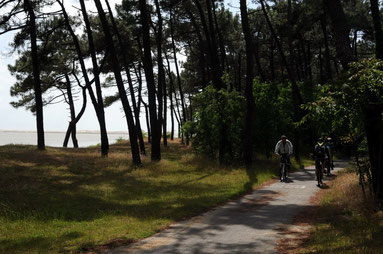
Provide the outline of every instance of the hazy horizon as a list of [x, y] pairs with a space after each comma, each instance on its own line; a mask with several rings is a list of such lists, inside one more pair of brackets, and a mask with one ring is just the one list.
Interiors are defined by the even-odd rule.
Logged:
[[[20, 131], [0, 130], [0, 146], [5, 145], [37, 145], [37, 135], [36, 131]], [[85, 131], [77, 131], [76, 136], [80, 147], [86, 147], [99, 144], [101, 140], [99, 132], [93, 131], [83, 132]], [[44, 137], [46, 146], [58, 147], [62, 147], [65, 136], [66, 131], [45, 131]], [[115, 143], [120, 138], [128, 140], [130, 135], [126, 132], [116, 132], [112, 131], [108, 133], [109, 144]], [[73, 143], [70, 137], [68, 144], [68, 147], [73, 147]]]

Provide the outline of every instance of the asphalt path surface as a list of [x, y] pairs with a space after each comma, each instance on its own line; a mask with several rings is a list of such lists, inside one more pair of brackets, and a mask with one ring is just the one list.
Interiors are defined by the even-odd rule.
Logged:
[[[186, 254], [209, 253], [276, 253], [277, 244], [284, 236], [284, 230], [293, 224], [294, 218], [305, 209], [310, 208], [310, 199], [321, 189], [316, 186], [314, 167], [309, 167], [301, 171], [290, 174], [287, 182], [275, 182], [240, 198], [189, 220], [174, 224], [167, 229], [153, 236], [127, 246], [120, 247], [106, 251], [106, 253], [119, 254], [127, 253], [142, 254], [154, 253], [159, 254]], [[345, 166], [346, 162], [336, 162], [333, 174]], [[333, 178], [324, 176], [325, 187], [327, 182]]]

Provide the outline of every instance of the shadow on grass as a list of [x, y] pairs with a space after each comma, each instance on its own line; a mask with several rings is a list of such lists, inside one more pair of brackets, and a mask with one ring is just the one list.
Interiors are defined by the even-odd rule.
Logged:
[[63, 242], [69, 241], [78, 238], [82, 236], [82, 234], [76, 231], [72, 231], [64, 234], [58, 237], [31, 237], [21, 238], [9, 240], [0, 240], [0, 251], [4, 250], [3, 254], [4, 253], [19, 253], [23, 250], [28, 250], [28, 253], [41, 253], [42, 249], [50, 250], [52, 245], [59, 245]]
[[[231, 169], [219, 170], [210, 168], [211, 163], [193, 165], [193, 169], [187, 169], [187, 164], [197, 162], [179, 161], [186, 150], [179, 145], [170, 148], [163, 154], [165, 159], [177, 163], [178, 170], [164, 170], [156, 169], [157, 164], [148, 163], [149, 167], [145, 168], [146, 173], [140, 174], [141, 170], [132, 171], [126, 146], [121, 145], [112, 148], [109, 158], [100, 158], [97, 148], [93, 149], [69, 149], [49, 148], [45, 151], [38, 151], [32, 146], [4, 146], [0, 147], [0, 219], [14, 223], [18, 221], [29, 221], [37, 224], [41, 222], [48, 223], [54, 220], [69, 222], [89, 222], [109, 216], [124, 216], [144, 220], [167, 219], [174, 221], [200, 213], [242, 192], [250, 189], [257, 180], [255, 169], [247, 172], [249, 180], [243, 190], [227, 190], [228, 186], [212, 185], [207, 179], [215, 175], [226, 175]], [[83, 237], [81, 233], [71, 232], [57, 237], [23, 237], [16, 239], [5, 239], [0, 237], [0, 245], [8, 251], [39, 250], [45, 245], [48, 250], [57, 242], [64, 242]]]

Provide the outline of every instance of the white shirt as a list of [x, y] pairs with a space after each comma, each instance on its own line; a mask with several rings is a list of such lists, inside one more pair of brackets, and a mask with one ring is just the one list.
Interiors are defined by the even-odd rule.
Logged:
[[293, 152], [293, 146], [291, 142], [287, 139], [286, 138], [286, 142], [284, 145], [281, 139], [276, 145], [275, 148], [275, 153], [278, 154], [286, 154], [291, 155]]

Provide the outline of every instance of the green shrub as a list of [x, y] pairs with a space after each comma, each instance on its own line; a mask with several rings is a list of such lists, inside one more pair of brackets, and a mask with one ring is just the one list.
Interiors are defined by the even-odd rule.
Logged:
[[213, 158], [217, 158], [223, 141], [225, 149], [221, 150], [220, 157], [227, 161], [240, 160], [242, 155], [242, 139], [244, 122], [245, 104], [245, 98], [235, 91], [229, 91], [222, 89], [218, 91], [211, 84], [201, 93], [194, 97], [194, 102], [196, 106], [196, 112], [193, 117], [193, 120], [185, 123], [181, 131], [187, 136], [191, 138], [193, 147], [199, 152]]

